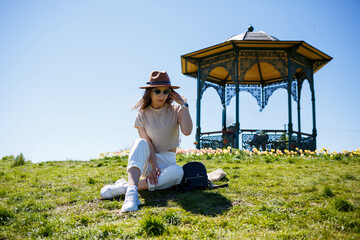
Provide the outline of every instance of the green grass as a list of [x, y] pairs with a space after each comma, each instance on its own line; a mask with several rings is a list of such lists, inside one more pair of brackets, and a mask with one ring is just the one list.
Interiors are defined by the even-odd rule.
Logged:
[[120, 178], [126, 178], [126, 157], [121, 157], [82, 161], [47, 162], [35, 164], [30, 162], [13, 167], [14, 159], [4, 158], [0, 161], [0, 239], [33, 239], [37, 238], [66, 239], [208, 239], [360, 239], [360, 160], [358, 156], [336, 158], [316, 157], [304, 157], [242, 155], [238, 156], [224, 155], [219, 157], [178, 155], [178, 163], [182, 165], [191, 160], [202, 161], [210, 172], [220, 167], [229, 175], [217, 184], [228, 183], [228, 188], [180, 193], [173, 191], [140, 192], [141, 209], [137, 212], [125, 214], [120, 213], [124, 196], [112, 201], [102, 201], [99, 196], [100, 190], [104, 185], [113, 183]]

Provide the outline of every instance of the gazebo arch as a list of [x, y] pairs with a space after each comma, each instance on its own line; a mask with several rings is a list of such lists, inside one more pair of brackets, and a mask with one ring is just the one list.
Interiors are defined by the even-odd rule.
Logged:
[[[282, 134], [282, 140], [278, 137], [278, 143], [283, 140], [282, 144], [272, 145], [270, 147], [293, 149], [297, 147], [304, 149], [316, 149], [316, 135], [317, 137], [315, 110], [315, 95], [313, 74], [333, 59], [331, 57], [303, 41], [282, 41], [262, 31], [254, 33], [251, 25], [247, 32], [231, 37], [222, 43], [181, 56], [182, 73], [197, 79], [196, 147], [222, 147], [231, 146], [239, 149], [240, 136], [242, 133], [244, 148], [244, 141], [250, 141], [246, 137], [246, 131], [250, 131], [250, 136], [255, 136], [256, 130], [240, 129], [239, 116], [240, 112], [239, 105], [239, 93], [243, 91], [249, 92], [257, 101], [261, 111], [265, 108], [271, 95], [278, 89], [283, 88], [287, 90], [288, 110], [288, 126], [287, 131], [281, 130], [264, 131], [267, 136], [270, 132]], [[201, 129], [200, 120], [201, 99], [204, 92], [209, 87], [214, 88], [219, 95], [223, 109], [222, 114], [223, 122], [221, 131], [202, 133]], [[302, 84], [305, 79], [309, 81], [312, 103], [313, 127], [312, 134], [301, 133], [300, 96]], [[226, 109], [233, 97], [235, 97], [236, 119], [234, 125], [226, 127]], [[298, 103], [298, 131], [294, 131], [293, 127], [291, 99]], [[270, 137], [268, 143], [276, 141]]]

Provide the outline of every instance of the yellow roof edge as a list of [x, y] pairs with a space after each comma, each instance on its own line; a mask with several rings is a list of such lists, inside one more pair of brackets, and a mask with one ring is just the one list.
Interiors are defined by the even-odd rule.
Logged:
[[232, 40], [230, 41], [218, 44], [205, 48], [192, 52], [182, 55], [180, 56], [183, 58], [190, 57], [212, 50], [229, 45], [242, 44], [267, 44], [271, 45], [276, 44], [291, 44], [295, 45], [304, 42], [302, 41], [268, 41], [250, 40]]
[[313, 46], [309, 44], [304, 41], [303, 42], [302, 47], [306, 48], [307, 50], [312, 52], [320, 56], [325, 59], [330, 61], [330, 60], [334, 59], [332, 57], [321, 51]]
[[233, 40], [226, 42], [222, 43], [205, 48], [192, 52], [191, 52], [187, 54], [181, 55], [181, 58], [197, 58], [196, 55], [200, 55], [210, 51], [216, 50], [217, 48], [221, 48], [230, 45], [237, 45], [248, 44], [254, 44], [259, 45], [257, 44], [274, 45], [279, 45], [280, 49], [282, 45], [289, 44], [293, 46], [299, 45], [304, 48], [308, 51], [310, 51], [322, 58], [329, 60], [329, 61], [333, 59], [332, 57], [328, 55], [309, 44], [304, 41], [270, 41], [248, 40]]
[[187, 54], [181, 55], [181, 58], [191, 57], [192, 56], [196, 54], [196, 55], [201, 53], [216, 49], [217, 48], [219, 48], [223, 46], [232, 45], [230, 42], [224, 42], [226, 43], [222, 43], [215, 45], [202, 49], [192, 52]]

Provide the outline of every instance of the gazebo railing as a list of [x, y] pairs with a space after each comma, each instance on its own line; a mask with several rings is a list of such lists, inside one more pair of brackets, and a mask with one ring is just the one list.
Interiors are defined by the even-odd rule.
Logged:
[[225, 148], [229, 146], [234, 147], [234, 143], [235, 135], [233, 130], [229, 130], [225, 131], [222, 131], [204, 132], [200, 134], [200, 148], [214, 148], [212, 149], [221, 148]]
[[314, 135], [305, 133], [297, 132], [293, 132], [292, 139], [295, 148], [297, 148], [305, 150], [305, 149], [314, 151], [316, 148]]
[[[241, 143], [242, 149], [247, 150], [251, 150], [254, 148], [261, 150], [266, 150], [277, 149], [281, 150], [288, 149], [288, 141], [289, 137], [286, 130], [264, 130], [246, 129], [242, 129], [240, 133], [241, 137]], [[224, 131], [204, 132], [200, 134], [200, 148], [212, 148], [214, 149], [219, 148], [234, 147], [234, 141], [235, 137], [234, 130], [228, 130]], [[295, 149], [297, 148], [302, 149], [315, 150], [315, 140], [313, 135], [311, 134], [296, 132], [292, 132], [292, 136], [291, 149]]]
[[248, 150], [252, 150], [250, 149], [256, 148], [259, 150], [265, 150], [278, 149], [283, 150], [287, 148], [286, 134], [286, 130], [262, 130], [244, 129], [241, 134], [242, 138], [242, 148]]

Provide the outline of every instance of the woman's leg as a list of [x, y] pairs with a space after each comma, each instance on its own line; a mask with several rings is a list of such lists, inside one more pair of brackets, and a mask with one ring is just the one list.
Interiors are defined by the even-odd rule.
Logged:
[[[148, 171], [148, 160], [150, 156], [150, 151], [148, 143], [143, 139], [139, 139], [135, 141], [135, 142], [130, 152], [127, 169], [128, 173], [128, 185], [125, 197], [125, 200], [121, 210], [123, 212], [137, 211], [140, 204], [138, 197], [138, 192], [139, 180], [142, 173]], [[142, 182], [140, 186], [143, 186]]]
[[[139, 179], [140, 173], [139, 169], [135, 168], [133, 169], [129, 169], [129, 185], [137, 185], [139, 190], [148, 190], [152, 191], [157, 190], [169, 188], [181, 182], [183, 175], [183, 168], [176, 164], [176, 154], [171, 152], [163, 152], [156, 154], [158, 164], [161, 170], [161, 173], [158, 179], [158, 184], [155, 185], [148, 182], [146, 178], [138, 181], [135, 181]], [[145, 174], [151, 170], [148, 169]]]
[[138, 185], [138, 189], [139, 191], [144, 190], [148, 190], [148, 183], [146, 179], [143, 179], [139, 181]]
[[133, 185], [138, 186], [139, 180], [140, 177], [142, 173], [146, 175], [149, 170], [148, 169], [148, 160], [150, 156], [150, 151], [149, 146], [145, 139], [138, 138], [134, 143], [131, 149], [129, 156], [128, 164], [127, 168], [128, 174], [128, 186]]
[[155, 185], [147, 182], [148, 188], [149, 192], [150, 191], [165, 189], [170, 188], [180, 183], [182, 179], [183, 175], [183, 170], [181, 166], [175, 164], [169, 166], [164, 169], [161, 170], [161, 173], [158, 179], [158, 183]]
[[148, 170], [147, 164], [150, 153], [149, 147], [147, 142], [143, 139], [139, 138], [134, 143], [131, 149], [129, 157], [128, 170], [128, 178], [129, 184], [127, 183], [125, 179], [121, 179], [117, 181], [114, 185], [106, 185], [101, 189], [100, 194], [103, 199], [112, 199], [126, 193], [127, 191], [128, 185], [131, 185], [137, 186], [139, 181], [140, 174], [142, 170], [145, 174]]
[[141, 173], [139, 169], [135, 167], [133, 167], [128, 170], [128, 186], [133, 185], [137, 186], [139, 191], [142, 190], [147, 190], [148, 188], [148, 184], [146, 179], [144, 179], [140, 180], [140, 177]]
[[[172, 165], [163, 170], [158, 179], [158, 184], [154, 185], [153, 184], [149, 184], [147, 180], [145, 179], [138, 181], [138, 191], [144, 190], [148, 190], [152, 191], [157, 190], [169, 188], [180, 183], [182, 179], [183, 175], [183, 170], [181, 169], [183, 168], [178, 165]], [[130, 184], [130, 170], [129, 172], [129, 186]]]

